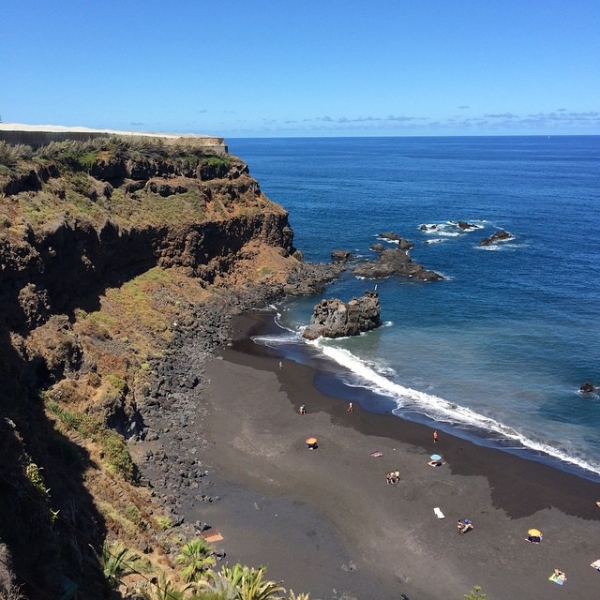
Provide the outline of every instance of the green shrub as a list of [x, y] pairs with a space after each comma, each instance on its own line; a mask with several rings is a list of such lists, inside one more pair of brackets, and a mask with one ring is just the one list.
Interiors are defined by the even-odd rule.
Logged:
[[105, 430], [102, 439], [102, 446], [104, 453], [104, 458], [107, 464], [107, 469], [113, 474], [121, 477], [127, 481], [134, 482], [137, 478], [137, 470], [129, 452], [124, 438], [116, 432], [111, 430]]
[[127, 519], [133, 523], [138, 527], [142, 526], [143, 521], [142, 516], [138, 508], [134, 505], [127, 505], [124, 510], [124, 514]]
[[125, 393], [127, 389], [127, 385], [126, 381], [113, 374], [109, 374], [105, 376], [105, 378], [111, 386], [120, 392]]

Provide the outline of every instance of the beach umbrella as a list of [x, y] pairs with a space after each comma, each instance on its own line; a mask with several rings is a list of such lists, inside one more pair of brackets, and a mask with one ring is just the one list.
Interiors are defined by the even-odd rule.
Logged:
[[313, 437], [311, 437], [306, 439], [306, 446], [311, 449], [317, 447], [317, 438]]
[[441, 460], [442, 458], [442, 456], [438, 454], [434, 454], [430, 456], [430, 460], [435, 460], [433, 461]]
[[539, 530], [535, 529], [532, 529], [528, 530], [528, 535], [536, 537], [541, 537], [542, 533]]

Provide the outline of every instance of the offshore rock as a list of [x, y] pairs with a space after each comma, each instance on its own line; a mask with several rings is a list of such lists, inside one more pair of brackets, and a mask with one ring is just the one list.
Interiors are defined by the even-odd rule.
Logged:
[[422, 265], [413, 261], [406, 250], [399, 248], [383, 250], [376, 261], [366, 261], [353, 268], [351, 272], [356, 276], [372, 279], [376, 279], [388, 277], [396, 274], [411, 277], [425, 281], [431, 281], [444, 279], [441, 275], [433, 271], [425, 269]]
[[331, 252], [331, 257], [334, 262], [344, 262], [348, 261], [351, 257], [352, 255], [350, 251], [342, 250], [335, 250]]
[[585, 382], [580, 388], [580, 392], [583, 393], [590, 393], [594, 392], [597, 388], [591, 383], [589, 382]]
[[388, 232], [386, 233], [380, 233], [377, 237], [384, 239], [394, 242], [398, 242], [398, 247], [403, 250], [409, 250], [413, 248], [414, 244], [402, 237], [393, 232]]
[[339, 299], [324, 299], [315, 307], [310, 323], [303, 332], [303, 337], [309, 339], [316, 339], [320, 337], [334, 338], [357, 335], [363, 332], [369, 331], [381, 325], [380, 310], [380, 302], [377, 292], [367, 290], [361, 298], [352, 298], [347, 304]]
[[513, 237], [510, 233], [504, 230], [501, 230], [484, 239], [479, 242], [479, 246], [487, 246], [499, 241], [507, 241]]

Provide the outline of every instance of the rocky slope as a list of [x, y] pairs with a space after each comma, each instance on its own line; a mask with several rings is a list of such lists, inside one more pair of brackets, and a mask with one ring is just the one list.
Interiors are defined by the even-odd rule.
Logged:
[[202, 383], [188, 372], [174, 372], [171, 357], [184, 340], [193, 340], [195, 361], [226, 340], [229, 315], [288, 294], [313, 293], [338, 272], [340, 268], [305, 264], [295, 248], [286, 210], [267, 199], [243, 162], [235, 157], [210, 155], [202, 147], [165, 145], [159, 140], [130, 140], [113, 137], [86, 142], [51, 143], [37, 150], [0, 144], [0, 431], [0, 597], [17, 584], [28, 598], [57, 597], [74, 582], [82, 598], [108, 597], [101, 559], [103, 540], [118, 540], [142, 552], [153, 569], [171, 569], [173, 551], [182, 538], [170, 534], [176, 519], [142, 476], [130, 454], [131, 442], [150, 433], [143, 412], [160, 416], [179, 387], [191, 389]]

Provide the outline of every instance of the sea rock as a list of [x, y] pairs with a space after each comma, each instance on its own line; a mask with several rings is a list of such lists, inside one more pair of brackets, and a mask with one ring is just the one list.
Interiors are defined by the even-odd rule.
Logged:
[[426, 281], [440, 280], [444, 278], [439, 274], [433, 271], [427, 270], [421, 265], [413, 261], [405, 250], [399, 248], [395, 249], [388, 249], [381, 252], [377, 260], [371, 261], [366, 261], [352, 268], [351, 272], [356, 276], [374, 279], [382, 278], [397, 274], [415, 278]]
[[504, 230], [499, 230], [501, 231], [496, 232], [487, 238], [479, 242], [479, 246], [487, 246], [499, 241], [505, 241], [514, 237], [510, 233]]
[[589, 382], [585, 382], [580, 388], [580, 392], [583, 393], [590, 393], [594, 392], [597, 388], [591, 383]]
[[457, 221], [456, 224], [459, 229], [464, 230], [476, 229], [478, 227], [477, 226], [464, 221]]
[[350, 259], [351, 257], [351, 253], [350, 251], [342, 250], [335, 250], [331, 252], [331, 257], [334, 262], [344, 262]]
[[380, 310], [380, 302], [377, 292], [367, 290], [361, 298], [352, 298], [347, 304], [339, 299], [324, 299], [314, 307], [314, 312], [309, 324], [303, 332], [303, 337], [309, 339], [315, 339], [321, 336], [325, 337], [334, 338], [357, 335], [363, 332], [369, 331], [381, 325]]
[[415, 245], [393, 232], [384, 233], [378, 234], [378, 237], [386, 240], [393, 241], [398, 243], [398, 247], [404, 250], [408, 250], [413, 248]]

